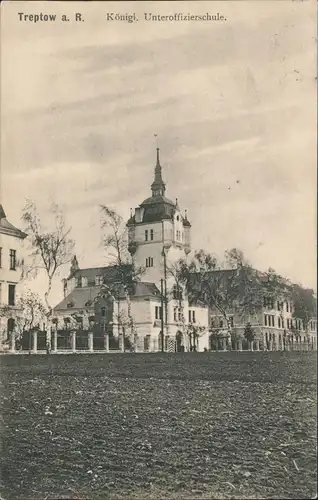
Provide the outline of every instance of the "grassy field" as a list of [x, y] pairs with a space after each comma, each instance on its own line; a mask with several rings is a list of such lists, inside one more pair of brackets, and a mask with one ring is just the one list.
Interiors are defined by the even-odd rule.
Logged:
[[282, 352], [213, 353], [75, 355], [1, 356], [1, 496], [7, 500], [38, 500], [64, 498], [81, 499], [117, 499], [258, 498], [313, 498], [316, 492], [316, 353]]

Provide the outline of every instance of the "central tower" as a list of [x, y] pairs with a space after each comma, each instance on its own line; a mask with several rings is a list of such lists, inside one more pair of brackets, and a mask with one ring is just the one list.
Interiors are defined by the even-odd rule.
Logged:
[[142, 281], [146, 281], [155, 283], [159, 285], [161, 279], [166, 277], [166, 271], [169, 266], [181, 258], [185, 258], [190, 251], [190, 235], [191, 225], [187, 218], [186, 212], [183, 216], [179, 207], [177, 199], [175, 203], [165, 197], [166, 187], [162, 177], [162, 168], [160, 162], [160, 151], [157, 147], [156, 158], [156, 163], [154, 171], [154, 180], [151, 185], [151, 196], [143, 201], [131, 216], [127, 223], [128, 231], [128, 248], [134, 260], [136, 266], [144, 268], [145, 272], [142, 277]]

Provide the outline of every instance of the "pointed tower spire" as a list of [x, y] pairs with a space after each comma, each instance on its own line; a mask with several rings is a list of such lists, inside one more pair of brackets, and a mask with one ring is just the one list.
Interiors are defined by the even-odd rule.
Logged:
[[157, 148], [157, 157], [156, 166], [160, 166], [160, 150], [158, 146]]
[[162, 168], [160, 162], [160, 150], [158, 146], [158, 143], [157, 134], [154, 134], [155, 138], [156, 136], [157, 146], [156, 150], [157, 154], [156, 157], [156, 161], [154, 181], [151, 186], [152, 194], [152, 196], [164, 196], [165, 192], [165, 183], [163, 182], [162, 175]]

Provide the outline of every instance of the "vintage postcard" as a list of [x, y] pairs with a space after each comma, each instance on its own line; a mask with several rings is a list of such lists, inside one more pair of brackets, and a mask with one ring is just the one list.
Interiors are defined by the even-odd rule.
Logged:
[[131, 1], [2, 1], [1, 10], [0, 336], [1, 462], [0, 499], [5, 500], [109, 499], [138, 500], [315, 498], [317, 474], [317, 333], [316, 240], [317, 84], [317, 4], [315, 0]]

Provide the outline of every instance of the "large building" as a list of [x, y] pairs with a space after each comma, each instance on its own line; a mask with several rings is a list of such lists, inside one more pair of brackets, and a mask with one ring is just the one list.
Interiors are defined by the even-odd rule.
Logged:
[[[121, 338], [124, 323], [129, 323], [129, 317], [133, 318], [134, 323], [135, 347], [137, 351], [157, 351], [162, 349], [162, 341], [165, 350], [169, 351], [194, 349], [200, 351], [208, 348], [209, 340], [208, 324], [209, 326], [208, 308], [189, 305], [185, 291], [178, 286], [174, 274], [174, 267], [179, 258], [186, 258], [191, 249], [191, 226], [186, 213], [181, 210], [177, 198], [175, 203], [166, 197], [166, 187], [162, 177], [162, 168], [160, 163], [159, 148], [157, 148], [157, 157], [153, 181], [151, 185], [151, 196], [147, 198], [135, 209], [127, 223], [128, 231], [128, 248], [135, 268], [143, 270], [141, 278], [135, 285], [128, 304], [123, 292], [113, 301], [112, 334], [116, 337]], [[55, 307], [54, 313], [60, 324], [75, 317], [84, 315], [87, 322], [94, 312], [95, 300], [103, 284], [116, 281], [116, 267], [80, 269], [74, 260], [69, 278], [64, 283], [65, 299]], [[192, 329], [192, 335], [188, 334], [190, 324]], [[130, 328], [126, 327], [126, 336]], [[128, 306], [132, 310], [130, 315]]]
[[8, 221], [2, 205], [0, 205], [0, 310], [0, 343], [2, 344], [7, 342], [15, 327], [15, 322], [14, 318], [18, 310], [18, 303], [19, 289], [21, 278], [21, 265], [23, 258], [23, 241], [27, 235], [19, 229], [14, 226]]
[[[210, 350], [216, 348], [228, 348], [241, 349], [248, 325], [255, 335], [254, 347], [271, 350], [286, 349], [295, 340], [298, 347], [305, 345], [309, 348], [316, 349], [317, 325], [315, 318], [310, 318], [306, 325], [299, 319], [295, 318], [293, 300], [275, 296], [275, 300], [264, 297], [264, 302], [250, 317], [243, 317], [240, 311], [227, 310], [225, 315], [214, 308], [209, 309], [189, 298], [184, 287], [177, 282], [174, 265], [181, 259], [187, 259], [191, 250], [191, 226], [186, 211], [181, 210], [177, 198], [174, 203], [166, 195], [166, 186], [163, 180], [158, 147], [157, 156], [150, 197], [146, 198], [132, 213], [127, 223], [128, 233], [127, 246], [135, 269], [143, 270], [141, 276], [130, 291], [128, 299], [122, 287], [108, 300], [101, 297], [101, 290], [114, 289], [113, 285], [120, 280], [117, 266], [80, 269], [76, 258], [73, 260], [69, 276], [64, 282], [64, 299], [54, 309], [55, 321], [59, 328], [77, 328], [92, 329], [92, 324], [101, 323], [100, 319], [104, 317], [104, 325], [99, 332], [95, 329], [95, 335], [104, 335], [105, 330], [123, 346], [125, 337], [130, 337], [137, 351], [158, 351], [163, 349], [167, 351]], [[233, 270], [219, 270], [226, 278]]]

